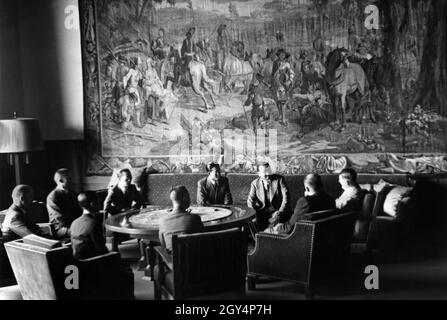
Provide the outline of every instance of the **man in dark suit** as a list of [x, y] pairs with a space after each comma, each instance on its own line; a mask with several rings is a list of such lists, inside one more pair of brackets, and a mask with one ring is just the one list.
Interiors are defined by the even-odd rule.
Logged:
[[259, 177], [251, 183], [251, 186], [247, 202], [248, 207], [252, 208], [256, 211], [256, 215], [254, 223], [257, 231], [263, 231], [270, 225], [274, 225], [278, 223], [283, 223], [289, 220], [290, 216], [289, 203], [289, 192], [283, 176], [273, 174], [269, 164], [268, 163], [264, 163], [258, 166], [258, 171]]
[[98, 200], [95, 192], [87, 191], [87, 192], [79, 194], [77, 198], [79, 205], [83, 210], [83, 214], [72, 223], [71, 228], [71, 240], [73, 252], [73, 256], [77, 259], [86, 259], [107, 253], [108, 251], [105, 245], [105, 240], [102, 228], [102, 222], [99, 215]]
[[216, 205], [230, 205], [233, 203], [228, 180], [227, 178], [221, 176], [221, 170], [219, 165], [215, 163], [210, 163], [207, 167], [209, 174], [207, 178], [204, 178], [198, 181], [197, 196], [197, 204], [201, 206]]
[[75, 192], [71, 188], [71, 181], [68, 169], [58, 169], [54, 175], [54, 180], [56, 184], [56, 188], [47, 196], [47, 208], [51, 224], [54, 224], [56, 232], [56, 236], [59, 240], [70, 236], [70, 227], [73, 221], [81, 215], [82, 211], [78, 204]]
[[324, 192], [321, 177], [317, 174], [310, 174], [305, 177], [304, 182], [305, 191], [304, 196], [298, 200], [293, 214], [289, 221], [285, 223], [279, 223], [268, 228], [265, 232], [276, 234], [289, 234], [293, 229], [296, 222], [302, 219], [305, 214], [309, 213], [322, 211], [331, 209], [335, 209], [335, 200]]
[[12, 194], [13, 204], [9, 207], [2, 225], [2, 236], [4, 241], [9, 241], [24, 237], [31, 234], [35, 234], [41, 236], [43, 234], [39, 227], [34, 223], [32, 221], [30, 214], [33, 202], [34, 191], [29, 185], [19, 185], [14, 188]]
[[131, 183], [132, 179], [132, 175], [129, 169], [122, 169], [119, 174], [119, 181], [117, 185], [109, 189], [109, 191], [104, 203], [104, 209], [106, 213], [113, 215], [131, 209], [138, 209], [142, 207], [143, 202], [141, 194], [138, 191], [135, 185]]
[[172, 252], [172, 234], [186, 234], [202, 232], [204, 227], [199, 215], [192, 214], [187, 211], [190, 205], [190, 196], [188, 190], [183, 186], [178, 186], [173, 188], [170, 194], [170, 198], [172, 202], [173, 208], [171, 212], [159, 220], [159, 236], [162, 246], [165, 247], [168, 252]]

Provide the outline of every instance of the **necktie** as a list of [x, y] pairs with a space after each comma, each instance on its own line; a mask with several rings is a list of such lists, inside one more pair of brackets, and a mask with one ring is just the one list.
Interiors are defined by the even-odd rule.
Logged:
[[265, 196], [268, 203], [269, 204], [270, 204], [271, 198], [270, 192], [271, 186], [270, 188], [270, 183], [269, 181], [265, 181], [264, 183], [265, 191]]

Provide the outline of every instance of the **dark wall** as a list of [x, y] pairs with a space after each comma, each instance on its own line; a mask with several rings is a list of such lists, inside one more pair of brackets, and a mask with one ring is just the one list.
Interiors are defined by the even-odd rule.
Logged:
[[66, 23], [73, 15], [77, 16], [72, 9], [77, 7], [77, 0], [18, 0], [18, 28], [20, 49], [19, 53], [23, 87], [23, 103], [26, 116], [38, 118], [41, 124], [43, 137], [46, 140], [74, 140], [83, 139], [83, 97], [82, 74], [82, 63], [79, 26], [72, 23]]
[[[84, 166], [82, 73], [79, 30], [67, 28], [64, 23], [66, 16], [65, 9], [71, 5], [77, 5], [77, 0], [0, 0], [0, 119], [12, 118], [13, 112], [25, 117], [34, 117], [39, 120], [45, 142], [45, 151], [30, 154], [30, 165], [23, 164], [23, 182], [34, 186], [37, 200], [44, 200], [47, 194], [54, 186], [52, 179], [53, 173], [57, 168], [66, 167], [71, 171], [76, 189], [80, 191], [83, 182]], [[14, 168], [7, 163], [7, 155], [0, 154], [0, 210], [9, 206], [11, 202], [10, 195], [15, 183]]]
[[[18, 7], [16, 1], [2, 0], [0, 3], [0, 119], [11, 118], [14, 111], [19, 114], [23, 114], [23, 94], [20, 69], [20, 61], [18, 37]], [[8, 165], [6, 155], [0, 154], [0, 210], [9, 199], [10, 188], [14, 182], [14, 173], [13, 168]]]

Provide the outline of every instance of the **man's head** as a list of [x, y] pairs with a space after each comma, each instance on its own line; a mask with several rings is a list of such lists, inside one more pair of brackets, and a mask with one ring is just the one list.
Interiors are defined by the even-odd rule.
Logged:
[[312, 173], [314, 174], [309, 174], [305, 177], [304, 182], [304, 184], [306, 192], [312, 194], [317, 193], [322, 190], [323, 186], [322, 183], [321, 178], [318, 174]]
[[63, 168], [57, 170], [54, 175], [54, 180], [58, 188], [67, 189], [71, 186], [71, 179], [69, 174], [69, 170], [65, 168]]
[[118, 176], [119, 179], [118, 184], [119, 188], [123, 189], [127, 189], [130, 184], [132, 180], [132, 175], [129, 169], [121, 169]]
[[171, 190], [170, 194], [170, 198], [172, 202], [174, 208], [176, 208], [182, 211], [185, 211], [190, 206], [191, 202], [189, 193], [185, 186], [176, 186]]
[[352, 186], [356, 184], [357, 176], [357, 174], [354, 169], [348, 168], [346, 168], [341, 171], [339, 175], [339, 182], [343, 189], [345, 189], [350, 186]]
[[271, 180], [271, 175], [272, 177], [273, 173], [269, 164], [270, 163], [264, 162], [266, 163], [260, 163], [262, 164], [258, 165], [258, 174], [261, 179], [266, 180]]
[[165, 33], [165, 30], [162, 28], [161, 27], [158, 31], [158, 35], [161, 37], [163, 37]]
[[98, 212], [99, 210], [98, 198], [95, 192], [91, 191], [87, 191], [79, 194], [77, 198], [78, 203], [81, 208], [86, 210], [90, 212]]
[[13, 189], [12, 196], [13, 203], [17, 206], [21, 208], [26, 208], [30, 207], [33, 201], [34, 193], [33, 188], [27, 185], [18, 185]]
[[209, 177], [212, 180], [216, 181], [220, 178], [221, 174], [221, 172], [220, 165], [216, 163], [210, 163], [207, 168], [208, 169]]

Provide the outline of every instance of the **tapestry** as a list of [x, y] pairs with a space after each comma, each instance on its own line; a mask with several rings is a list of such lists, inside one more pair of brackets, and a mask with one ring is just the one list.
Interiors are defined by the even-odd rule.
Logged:
[[160, 172], [204, 172], [208, 162], [219, 162], [227, 172], [256, 172], [257, 163], [268, 161], [280, 174], [315, 173], [336, 173], [349, 166], [365, 173], [430, 173], [447, 171], [447, 152], [446, 1], [427, 1], [381, 0], [371, 1], [331, 0], [80, 0], [84, 77], [86, 133], [89, 175], [105, 175], [117, 168], [151, 166]]

